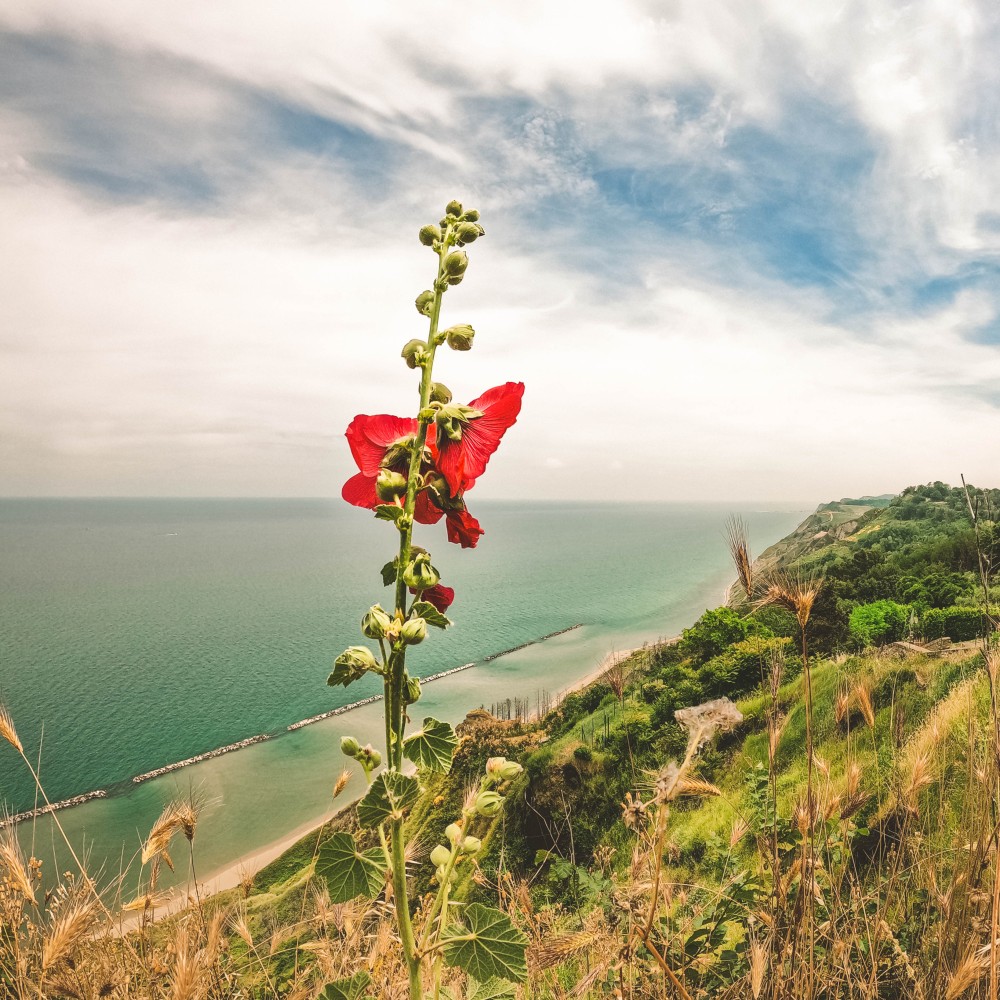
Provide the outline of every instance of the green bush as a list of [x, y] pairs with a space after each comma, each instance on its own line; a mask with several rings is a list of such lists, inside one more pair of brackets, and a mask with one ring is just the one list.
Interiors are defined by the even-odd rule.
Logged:
[[862, 646], [881, 645], [901, 640], [906, 634], [911, 610], [908, 605], [902, 605], [890, 600], [879, 600], [874, 602], [856, 606], [850, 613], [849, 628], [852, 637]]
[[771, 637], [772, 631], [751, 618], [744, 618], [731, 608], [721, 607], [714, 610], [706, 611], [692, 627], [683, 631], [678, 647], [683, 654], [700, 662], [704, 662], [720, 654], [731, 645], [742, 641], [752, 635]]
[[947, 637], [955, 641], [966, 641], [978, 638], [986, 634], [989, 626], [987, 618], [979, 609], [969, 607], [954, 606], [946, 608], [932, 608], [925, 612], [921, 619], [921, 630], [925, 639], [934, 639]]

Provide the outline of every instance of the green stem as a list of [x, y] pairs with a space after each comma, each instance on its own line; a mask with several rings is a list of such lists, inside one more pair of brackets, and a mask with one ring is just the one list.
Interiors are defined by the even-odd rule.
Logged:
[[[392, 820], [389, 840], [396, 919], [408, 971], [410, 1000], [422, 1000], [421, 958], [418, 952], [409, 907], [403, 847], [403, 822], [401, 818]], [[418, 431], [410, 458], [403, 517], [397, 523], [400, 536], [395, 585], [395, 613], [399, 621], [405, 621], [407, 589], [403, 576], [412, 554], [413, 522], [421, 463], [427, 439], [428, 423], [418, 417]], [[403, 688], [405, 673], [405, 646], [391, 647], [386, 665], [385, 690], [387, 767], [398, 771], [402, 770], [405, 715]], [[432, 373], [443, 293], [439, 285], [444, 276], [443, 262], [449, 248], [452, 229], [449, 224], [442, 235], [434, 297], [429, 322], [427, 357], [421, 370], [419, 415], [429, 407], [432, 381]]]
[[417, 954], [416, 942], [409, 910], [403, 843], [403, 819], [395, 819], [391, 825], [391, 837], [392, 876], [397, 924], [408, 969], [411, 1000], [421, 1000], [422, 990], [420, 971], [421, 962]]

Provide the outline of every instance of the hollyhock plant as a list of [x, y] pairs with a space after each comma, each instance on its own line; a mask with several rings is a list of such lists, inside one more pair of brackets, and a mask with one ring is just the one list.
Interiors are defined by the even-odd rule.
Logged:
[[[455, 598], [455, 590], [443, 584], [427, 550], [413, 543], [414, 524], [434, 525], [444, 518], [447, 541], [474, 549], [484, 530], [466, 507], [465, 494], [475, 486], [508, 429], [517, 421], [524, 384], [510, 381], [485, 391], [466, 406], [452, 403], [452, 391], [432, 378], [436, 352], [443, 344], [460, 353], [472, 349], [476, 332], [467, 323], [439, 330], [443, 294], [464, 280], [469, 261], [464, 248], [485, 234], [477, 213], [451, 201], [438, 225], [423, 226], [418, 239], [438, 256], [434, 285], [416, 297], [417, 312], [428, 320], [427, 340], [410, 339], [400, 352], [408, 368], [421, 374], [416, 417], [359, 414], [352, 420], [345, 435], [359, 471], [342, 486], [343, 500], [393, 524], [398, 534], [398, 553], [382, 570], [383, 584], [393, 588], [392, 609], [373, 604], [361, 619], [361, 633], [378, 647], [351, 646], [337, 658], [327, 683], [346, 687], [368, 674], [381, 678], [385, 710], [385, 757], [347, 736], [340, 749], [361, 766], [369, 787], [356, 809], [360, 827], [377, 835], [378, 848], [363, 850], [351, 833], [337, 832], [321, 847], [315, 871], [326, 881], [332, 903], [345, 903], [361, 895], [374, 900], [390, 885], [400, 943], [408, 972], [410, 1000], [423, 1000], [425, 970], [433, 976], [433, 1000], [441, 998], [442, 963], [459, 967], [497, 996], [511, 994], [502, 982], [526, 979], [526, 940], [504, 912], [477, 903], [461, 906], [449, 899], [459, 865], [467, 865], [483, 844], [469, 831], [481, 820], [491, 820], [502, 806], [504, 786], [521, 771], [516, 762], [487, 768], [476, 793], [470, 796], [429, 855], [438, 892], [415, 913], [411, 913], [404, 847], [404, 821], [421, 794], [422, 772], [448, 772], [458, 740], [450, 724], [426, 717], [419, 731], [404, 734], [412, 706], [421, 698], [420, 681], [406, 670], [406, 649], [426, 641], [431, 631], [451, 625], [446, 615]], [[332, 995], [355, 995], [355, 980], [368, 974], [362, 969], [349, 979], [335, 981]]]

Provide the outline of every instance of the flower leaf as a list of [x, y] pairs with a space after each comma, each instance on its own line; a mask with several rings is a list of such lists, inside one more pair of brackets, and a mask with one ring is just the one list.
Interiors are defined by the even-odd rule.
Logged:
[[492, 978], [484, 983], [479, 983], [470, 975], [468, 986], [469, 1000], [514, 1000], [516, 987], [513, 983], [496, 977]]
[[375, 517], [385, 521], [396, 522], [405, 512], [403, 508], [394, 504], [379, 504], [374, 509]]
[[373, 900], [381, 890], [384, 883], [386, 867], [384, 855], [378, 848], [359, 853], [354, 837], [346, 833], [336, 833], [321, 846], [316, 866], [317, 875], [326, 881], [332, 903], [345, 903], [361, 896]]
[[449, 773], [458, 740], [451, 725], [428, 717], [424, 719], [422, 729], [409, 736], [403, 743], [404, 756], [422, 768], [443, 773]]
[[389, 586], [396, 581], [397, 571], [397, 561], [394, 559], [383, 566], [381, 570], [381, 574], [384, 586]]
[[419, 796], [419, 784], [415, 778], [395, 771], [384, 771], [374, 781], [357, 807], [358, 820], [362, 828], [369, 829], [375, 828], [389, 818], [400, 818], [404, 812], [414, 804]]
[[429, 602], [420, 600], [415, 602], [412, 608], [412, 613], [420, 617], [424, 618], [427, 624], [441, 629], [445, 629], [453, 623], [433, 605]]
[[371, 975], [366, 971], [362, 970], [347, 978], [342, 978], [327, 984], [318, 1000], [366, 1000], [366, 991], [371, 982]]
[[444, 943], [443, 954], [447, 964], [459, 967], [480, 982], [487, 982], [494, 977], [519, 982], [527, 979], [526, 950], [528, 942], [524, 934], [514, 926], [505, 913], [478, 903], [472, 903], [465, 907], [461, 920], [447, 927], [442, 937]]

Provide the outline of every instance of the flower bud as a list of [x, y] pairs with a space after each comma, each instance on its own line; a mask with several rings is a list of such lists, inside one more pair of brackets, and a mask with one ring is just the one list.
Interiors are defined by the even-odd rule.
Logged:
[[437, 882], [441, 885], [451, 881], [454, 873], [449, 877], [447, 869], [445, 866], [439, 866], [436, 870], [435, 875]]
[[376, 479], [376, 493], [379, 499], [385, 501], [391, 501], [404, 495], [407, 489], [407, 482], [406, 477], [399, 473], [387, 468], [381, 468]]
[[453, 286], [457, 285], [461, 283], [463, 279], [463, 275], [459, 274], [460, 275], [451, 275], [446, 277], [445, 282], [447, 286]]
[[448, 840], [454, 845], [462, 838], [463, 834], [462, 828], [457, 823], [452, 823], [446, 828], [445, 833]]
[[456, 235], [458, 243], [461, 246], [473, 242], [485, 233], [482, 227], [476, 223], [468, 222], [461, 222], [456, 228]]
[[462, 217], [463, 221], [474, 222], [478, 222], [481, 214], [475, 209], [466, 211]]
[[452, 277], [463, 275], [468, 265], [468, 257], [463, 251], [453, 251], [445, 257], [443, 266], [444, 272], [449, 278], [449, 282]]
[[368, 744], [358, 752], [357, 758], [368, 770], [372, 770], [376, 769], [381, 765], [382, 759], [380, 752]]
[[489, 790], [485, 790], [480, 792], [475, 801], [474, 807], [477, 814], [484, 817], [493, 817], [499, 812], [502, 806], [503, 798], [497, 792]]
[[462, 841], [461, 850], [463, 853], [472, 855], [478, 853], [482, 847], [482, 843], [479, 838], [468, 836]]
[[496, 757], [492, 757], [487, 760], [485, 769], [488, 776], [495, 779], [499, 779], [500, 770], [507, 762], [505, 757], [500, 756]]
[[448, 387], [441, 383], [435, 382], [431, 382], [430, 391], [429, 402], [437, 402], [445, 404], [450, 403], [453, 397], [452, 393]]
[[345, 650], [335, 661], [334, 670], [328, 679], [328, 684], [335, 687], [338, 683], [346, 686], [354, 681], [359, 679], [368, 671], [379, 673], [380, 669], [374, 656], [369, 648], [362, 646], [352, 646]]
[[463, 211], [461, 203], [457, 200], [453, 200], [448, 203], [445, 210], [447, 215], [457, 218], [461, 216]]
[[402, 578], [407, 587], [411, 587], [416, 591], [422, 591], [436, 585], [440, 580], [440, 576], [434, 567], [430, 563], [428, 553], [419, 553], [411, 559], [404, 571]]
[[421, 365], [426, 361], [428, 345], [424, 341], [417, 339], [411, 339], [404, 346], [401, 352], [401, 356], [405, 361], [408, 368], [414, 369]]
[[404, 689], [404, 701], [406, 705], [411, 705], [418, 701], [421, 696], [421, 688], [419, 678], [413, 677], [409, 677], [406, 681]]
[[350, 758], [356, 758], [361, 750], [359, 742], [353, 736], [344, 736], [341, 740], [340, 747], [343, 754]]
[[514, 779], [520, 775], [523, 771], [523, 767], [519, 764], [513, 761], [507, 761], [499, 772], [501, 780], [509, 781]]
[[387, 630], [391, 623], [390, 617], [380, 605], [375, 605], [362, 617], [361, 630], [366, 637], [374, 639], [384, 638]]
[[417, 312], [424, 316], [430, 316], [434, 299], [434, 293], [429, 290], [425, 290], [418, 295], [415, 301]]
[[450, 348], [457, 351], [467, 351], [471, 349], [475, 333], [474, 329], [469, 324], [464, 324], [451, 327], [444, 331], [445, 337]]
[[430, 860], [435, 866], [440, 868], [446, 866], [451, 859], [451, 851], [446, 847], [442, 845], [437, 845], [430, 854]]
[[422, 244], [426, 246], [432, 246], [434, 242], [441, 239], [441, 232], [439, 227], [429, 224], [422, 227], [419, 232], [419, 239]]
[[425, 620], [420, 617], [410, 619], [403, 623], [400, 632], [400, 637], [404, 644], [409, 645], [415, 645], [420, 643], [427, 637], [427, 625]]

